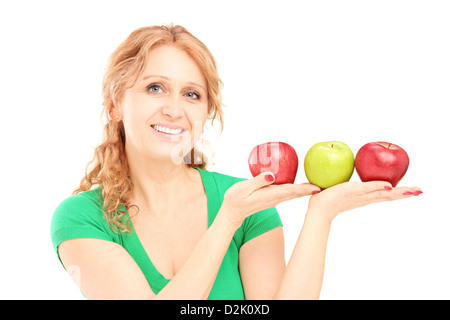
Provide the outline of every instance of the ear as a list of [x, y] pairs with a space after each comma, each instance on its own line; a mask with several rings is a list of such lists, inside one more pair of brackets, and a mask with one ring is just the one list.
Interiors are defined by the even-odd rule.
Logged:
[[112, 108], [111, 106], [109, 113], [110, 119], [112, 119], [114, 121], [119, 122], [121, 121], [123, 116], [119, 108], [115, 106], [113, 106]]
[[122, 101], [124, 94], [123, 90], [122, 92], [117, 93], [110, 101], [109, 111], [108, 114], [110, 119], [114, 121], [119, 122], [123, 119], [123, 114], [122, 109], [123, 111], [122, 105]]

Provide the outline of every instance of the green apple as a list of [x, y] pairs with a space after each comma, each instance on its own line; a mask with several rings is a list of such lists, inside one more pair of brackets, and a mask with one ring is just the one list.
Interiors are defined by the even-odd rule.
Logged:
[[349, 146], [342, 142], [336, 141], [331, 141], [327, 142], [321, 142], [312, 146], [307, 153], [304, 160], [304, 168], [306, 176], [309, 182], [323, 189], [328, 188], [337, 184], [349, 181], [354, 171], [354, 156], [352, 151]]

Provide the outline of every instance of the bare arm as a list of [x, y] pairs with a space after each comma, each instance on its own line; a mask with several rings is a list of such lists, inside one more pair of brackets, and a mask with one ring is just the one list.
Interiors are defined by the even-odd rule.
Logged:
[[327, 243], [332, 221], [339, 213], [376, 202], [398, 200], [422, 193], [419, 188], [398, 188], [392, 189], [388, 182], [375, 182], [363, 183], [353, 182], [342, 184], [326, 190], [311, 197], [303, 226], [287, 267], [284, 264], [284, 247], [282, 243], [282, 229], [278, 228], [257, 237], [244, 245], [240, 252], [240, 270], [245, 292], [247, 299], [319, 299], [324, 272]]
[[74, 239], [63, 242], [59, 247], [59, 253], [62, 261], [66, 268], [75, 265], [80, 272], [80, 288], [87, 299], [207, 299], [220, 266], [234, 234], [245, 218], [254, 213], [274, 206], [282, 201], [305, 195], [309, 195], [318, 188], [309, 184], [293, 186], [269, 186], [263, 175], [251, 179], [239, 182], [227, 190], [222, 206], [211, 226], [203, 236], [184, 265], [167, 285], [156, 295], [152, 291], [139, 267], [125, 249], [116, 243], [95, 239]]
[[115, 243], [97, 239], [74, 239], [63, 242], [59, 247], [60, 258], [67, 269], [77, 270], [78, 284], [85, 297], [89, 299], [207, 299], [224, 256], [236, 229], [224, 218], [224, 214], [219, 212], [214, 222], [202, 238], [183, 267], [165, 287], [156, 296], [152, 291], [144, 275], [136, 263], [124, 248]]
[[277, 299], [319, 299], [323, 278], [327, 243], [332, 221], [339, 213], [373, 203], [385, 201], [390, 201], [407, 198], [421, 193], [420, 188], [398, 188], [392, 189], [390, 183], [379, 181], [365, 183], [349, 182], [333, 187], [311, 197], [304, 224], [276, 296]]
[[331, 223], [325, 220], [315, 218], [310, 212], [307, 213], [303, 227], [295, 246], [279, 288], [278, 292], [275, 296], [276, 299], [317, 299], [319, 298], [322, 285], [325, 263], [326, 250]]
[[278, 289], [286, 270], [286, 266], [284, 248], [284, 234], [281, 226], [264, 233], [254, 238], [243, 245], [239, 252], [239, 269], [246, 300], [264, 300], [273, 299]]
[[212, 225], [201, 239], [188, 259], [185, 264], [169, 283], [157, 294], [156, 299], [207, 299], [223, 259], [237, 228], [229, 222], [226, 217], [226, 213], [222, 210], [218, 214]]
[[286, 268], [284, 252], [284, 241], [281, 227], [274, 229], [255, 238], [243, 245], [240, 251], [239, 267], [246, 298], [259, 300], [274, 299], [317, 299], [320, 294], [322, 283], [328, 237], [331, 225], [329, 221], [318, 219], [312, 214], [307, 214], [302, 230]]
[[60, 258], [69, 273], [71, 269], [76, 273], [72, 275], [84, 296], [88, 299], [150, 299], [155, 296], [147, 282], [144, 275], [136, 263], [124, 248], [118, 244], [113, 242], [97, 239], [83, 238], [69, 240], [62, 242], [58, 248]]

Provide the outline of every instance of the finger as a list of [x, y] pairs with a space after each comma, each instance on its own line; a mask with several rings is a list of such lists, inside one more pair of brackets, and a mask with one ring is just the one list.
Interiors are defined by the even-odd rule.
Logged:
[[363, 182], [361, 188], [361, 193], [368, 193], [373, 192], [379, 190], [392, 190], [392, 185], [390, 182], [384, 181], [371, 181], [369, 182]]
[[398, 187], [400, 188], [395, 188], [393, 191], [399, 195], [404, 196], [402, 197], [418, 196], [424, 192], [419, 188], [417, 187]]
[[270, 186], [270, 190], [267, 191], [273, 192], [276, 196], [286, 198], [293, 198], [315, 194], [322, 190], [318, 187], [309, 183], [305, 183], [301, 184], [286, 184]]
[[307, 183], [302, 184], [293, 184], [271, 185], [260, 189], [253, 193], [252, 196], [255, 200], [260, 201], [266, 201], [270, 202], [273, 206], [282, 202], [297, 198], [304, 196], [308, 196], [314, 194], [315, 191], [320, 191], [320, 188], [314, 185]]
[[293, 184], [289, 187], [292, 191], [294, 195], [298, 195], [303, 196], [316, 194], [321, 192], [322, 190], [321, 188], [315, 185], [308, 183], [303, 183], [301, 184]]
[[418, 196], [424, 192], [418, 187], [401, 187], [399, 188], [394, 188], [391, 190], [378, 190], [368, 193], [368, 196], [375, 202], [390, 201], [402, 199], [407, 198], [413, 196]]
[[247, 194], [249, 195], [255, 192], [255, 191], [267, 186], [271, 184], [275, 181], [275, 176], [273, 173], [269, 172], [264, 172], [251, 179], [245, 181], [246, 184], [245, 189]]

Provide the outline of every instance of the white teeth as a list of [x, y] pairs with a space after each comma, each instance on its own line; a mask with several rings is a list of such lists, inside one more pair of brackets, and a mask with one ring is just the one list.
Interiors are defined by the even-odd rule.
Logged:
[[156, 130], [167, 134], [179, 134], [184, 130], [182, 129], [175, 129], [167, 128], [162, 126], [156, 125], [151, 126]]

